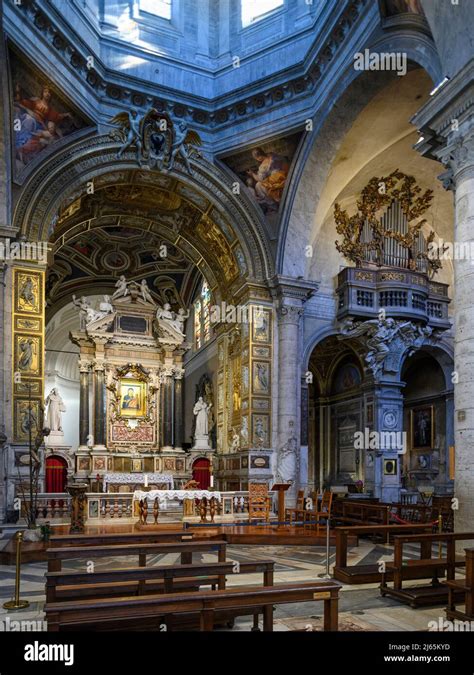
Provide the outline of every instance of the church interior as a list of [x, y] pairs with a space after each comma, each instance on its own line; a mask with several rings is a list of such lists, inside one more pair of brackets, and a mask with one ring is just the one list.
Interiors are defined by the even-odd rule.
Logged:
[[460, 622], [474, 626], [474, 288], [472, 234], [474, 202], [474, 3], [448, 0], [2, 0], [0, 11], [0, 337], [0, 559], [2, 631], [33, 622], [43, 631], [164, 631], [373, 633], [441, 631]]

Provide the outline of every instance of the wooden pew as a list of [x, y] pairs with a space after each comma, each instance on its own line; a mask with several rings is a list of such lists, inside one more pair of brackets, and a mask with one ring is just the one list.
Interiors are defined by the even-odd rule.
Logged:
[[212, 631], [216, 621], [221, 620], [223, 616], [242, 616], [259, 612], [264, 614], [264, 631], [273, 631], [273, 609], [274, 605], [322, 600], [324, 604], [324, 631], [334, 631], [338, 630], [338, 602], [340, 585], [334, 582], [319, 581], [295, 584], [286, 584], [264, 587], [252, 586], [213, 591], [202, 591], [198, 593], [180, 593], [118, 598], [114, 600], [81, 600], [73, 602], [47, 603], [44, 608], [49, 631], [76, 630], [129, 630], [158, 629], [160, 621], [165, 622], [168, 629], [172, 629], [175, 616], [180, 621], [184, 614], [199, 617], [199, 626], [201, 631]]
[[192, 532], [188, 532], [184, 530], [172, 530], [157, 532], [112, 533], [90, 534], [80, 534], [54, 535], [50, 537], [49, 542], [52, 548], [56, 548], [64, 546], [92, 546], [143, 543], [162, 543], [184, 541], [191, 541], [194, 536]]
[[195, 587], [198, 591], [200, 586], [211, 585], [214, 590], [220, 576], [224, 579], [223, 588], [226, 587], [226, 575], [256, 573], [263, 573], [263, 586], [273, 586], [274, 561], [263, 560], [254, 562], [242, 562], [237, 565], [233, 561], [225, 562], [201, 563], [189, 565], [167, 565], [163, 566], [119, 568], [96, 571], [90, 573], [73, 571], [46, 573], [46, 602], [51, 603], [79, 598], [95, 598], [138, 595], [161, 592], [172, 593], [184, 587]]
[[[465, 556], [466, 572], [465, 579], [461, 580], [448, 580], [444, 582], [448, 589], [448, 604], [446, 610], [446, 615], [447, 619], [464, 621], [474, 621], [474, 549], [465, 549]], [[465, 612], [456, 609], [456, 604], [465, 604]]]
[[198, 540], [196, 541], [140, 544], [142, 543], [102, 546], [84, 546], [51, 548], [47, 549], [48, 563], [48, 572], [60, 572], [62, 568], [62, 560], [77, 559], [91, 560], [106, 557], [137, 556], [139, 567], [146, 567], [146, 561], [147, 555], [154, 555], [170, 553], [181, 553], [181, 564], [192, 564], [192, 555], [196, 552], [204, 552], [217, 551], [219, 562], [226, 562], [226, 542], [222, 540]]
[[[333, 572], [334, 578], [348, 584], [356, 584], [375, 583], [380, 582], [382, 577], [378, 563], [366, 565], [362, 564], [358, 564], [349, 566], [347, 562], [348, 542], [350, 537], [374, 536], [381, 535], [388, 538], [397, 534], [401, 535], [416, 532], [431, 532], [431, 525], [423, 524], [411, 524], [409, 525], [375, 525], [353, 526], [345, 527], [341, 526], [335, 528], [336, 540], [336, 562]], [[392, 574], [387, 578], [392, 580]]]
[[[382, 576], [380, 591], [383, 596], [387, 595], [395, 598], [414, 607], [435, 605], [446, 603], [448, 596], [448, 586], [439, 582], [439, 577], [446, 576], [448, 581], [454, 580], [456, 568], [465, 566], [465, 558], [457, 558], [455, 551], [456, 541], [469, 540], [474, 539], [474, 532], [465, 533], [448, 533], [422, 534], [399, 536], [394, 536], [394, 558], [392, 563], [386, 563], [386, 571]], [[420, 559], [405, 561], [403, 557], [404, 544], [420, 543]], [[447, 550], [446, 557], [432, 557], [432, 547], [435, 542], [445, 543]], [[431, 585], [403, 587], [403, 580], [414, 578], [421, 579], [431, 579]], [[393, 587], [387, 585], [387, 573], [392, 573]]]

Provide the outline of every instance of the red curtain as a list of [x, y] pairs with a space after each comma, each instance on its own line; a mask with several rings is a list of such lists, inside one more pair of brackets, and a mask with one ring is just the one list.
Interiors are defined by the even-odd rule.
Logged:
[[45, 488], [45, 493], [61, 493], [65, 492], [65, 487], [67, 479], [67, 464], [65, 460], [60, 457], [53, 456], [46, 459]]
[[199, 483], [199, 489], [206, 490], [210, 485], [210, 461], [205, 458], [198, 458], [193, 464], [193, 479]]

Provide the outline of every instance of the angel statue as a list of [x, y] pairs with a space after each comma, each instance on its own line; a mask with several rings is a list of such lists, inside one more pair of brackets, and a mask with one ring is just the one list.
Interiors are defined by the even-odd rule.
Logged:
[[198, 152], [196, 146], [201, 146], [202, 144], [201, 139], [198, 133], [188, 129], [188, 124], [182, 120], [174, 125], [174, 136], [171, 151], [171, 156], [168, 168], [169, 172], [173, 169], [176, 157], [178, 155], [182, 158], [189, 174], [192, 174], [189, 158], [193, 152]]
[[122, 144], [117, 154], [117, 159], [121, 158], [125, 151], [133, 145], [136, 145], [137, 160], [141, 168], [142, 165], [142, 149], [141, 122], [138, 116], [138, 112], [133, 108], [130, 113], [126, 111], [119, 113], [110, 119], [110, 123], [119, 126], [119, 130], [112, 133], [122, 142]]
[[144, 302], [148, 302], [152, 304], [155, 304], [149, 290], [147, 282], [144, 278], [141, 282], [140, 286], [140, 290], [142, 298]]

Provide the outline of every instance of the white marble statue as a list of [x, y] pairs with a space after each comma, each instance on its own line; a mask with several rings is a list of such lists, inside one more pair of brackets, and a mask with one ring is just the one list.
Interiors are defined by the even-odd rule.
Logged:
[[47, 411], [45, 417], [45, 426], [53, 432], [62, 432], [62, 413], [66, 412], [66, 408], [57, 388], [53, 388], [45, 400], [45, 408], [47, 405]]
[[190, 311], [185, 312], [184, 308], [180, 308], [175, 316], [174, 322], [173, 322], [177, 329], [183, 336], [185, 335], [184, 330], [184, 326], [185, 320], [190, 316]]
[[212, 405], [213, 404], [207, 404], [201, 395], [198, 400], [194, 405], [193, 412], [196, 417], [195, 432], [195, 439], [194, 448], [199, 449], [210, 449], [209, 442], [209, 411]]
[[156, 321], [160, 330], [162, 337], [170, 339], [178, 343], [181, 343], [185, 337], [184, 328], [184, 321], [189, 316], [189, 312], [186, 313], [183, 309], [180, 309], [178, 314], [171, 310], [171, 306], [169, 303], [165, 303], [163, 307], [159, 306], [156, 311]]
[[128, 284], [124, 275], [121, 275], [115, 285], [117, 290], [113, 293], [112, 297], [112, 301], [118, 298], [122, 297], [126, 297], [129, 293]]
[[155, 304], [149, 290], [147, 283], [145, 279], [141, 281], [140, 288], [141, 295], [143, 300], [152, 304]]
[[109, 295], [104, 295], [103, 300], [100, 304], [99, 306], [99, 310], [104, 316], [109, 313], [113, 313], [114, 311], [113, 305], [111, 304], [111, 300]]
[[73, 304], [79, 308], [80, 326], [81, 329], [85, 329], [87, 322], [87, 317], [88, 313], [91, 308], [89, 302], [86, 297], [82, 296], [79, 301], [74, 294], [72, 296], [72, 300]]
[[233, 432], [231, 444], [231, 450], [234, 451], [238, 451], [240, 448], [240, 436], [238, 432], [234, 429], [233, 428]]
[[193, 408], [193, 412], [196, 417], [196, 436], [208, 436], [208, 416], [209, 410], [212, 404], [207, 404], [203, 399], [201, 395]]

